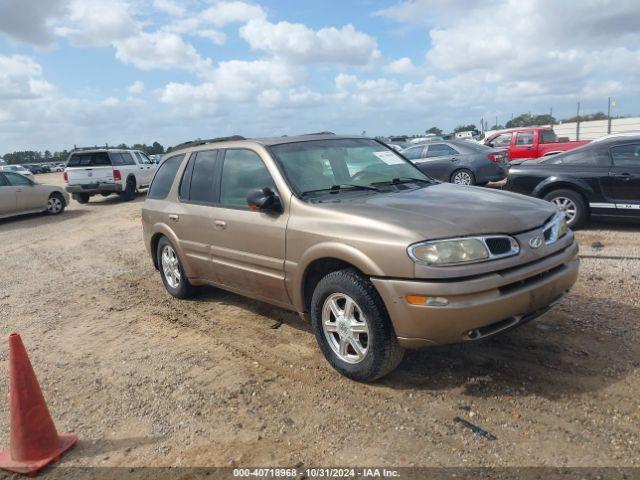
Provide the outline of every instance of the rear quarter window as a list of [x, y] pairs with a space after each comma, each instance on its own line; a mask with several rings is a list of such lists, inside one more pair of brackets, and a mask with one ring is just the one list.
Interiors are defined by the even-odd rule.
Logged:
[[164, 199], [168, 194], [172, 186], [178, 170], [184, 158], [184, 154], [171, 157], [162, 163], [158, 169], [150, 187], [147, 196], [148, 198], [157, 199]]

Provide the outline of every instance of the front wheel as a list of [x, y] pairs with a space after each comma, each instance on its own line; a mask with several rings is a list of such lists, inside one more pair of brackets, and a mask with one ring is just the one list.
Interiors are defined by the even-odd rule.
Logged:
[[462, 185], [475, 185], [475, 178], [474, 173], [467, 169], [459, 169], [454, 172], [451, 177], [451, 183]]
[[367, 382], [375, 380], [391, 372], [399, 365], [404, 355], [404, 349], [399, 345], [383, 302], [372, 284], [355, 269], [345, 269], [328, 274], [318, 284], [314, 291], [311, 304], [311, 321], [318, 344], [328, 362], [341, 374], [354, 380]]
[[47, 213], [51, 215], [57, 215], [63, 212], [65, 207], [65, 202], [63, 196], [59, 193], [55, 192], [50, 195], [48, 200], [47, 207]]
[[586, 220], [588, 215], [586, 203], [581, 195], [573, 190], [562, 189], [551, 191], [551, 192], [544, 196], [544, 199], [552, 203], [565, 213], [567, 224], [570, 228], [576, 228], [583, 224]]
[[182, 299], [190, 297], [193, 292], [193, 288], [185, 274], [175, 248], [167, 238], [163, 236], [158, 243], [157, 252], [157, 262], [161, 275], [163, 283], [167, 291], [173, 296], [177, 298]]

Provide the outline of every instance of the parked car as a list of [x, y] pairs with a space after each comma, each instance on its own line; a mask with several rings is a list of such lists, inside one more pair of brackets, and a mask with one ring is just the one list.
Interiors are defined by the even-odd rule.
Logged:
[[77, 149], [71, 152], [64, 173], [64, 179], [67, 184], [66, 189], [76, 201], [83, 204], [89, 202], [91, 196], [98, 194], [105, 196], [116, 193], [125, 201], [134, 200], [136, 191], [149, 187], [158, 166], [142, 152], [134, 150], [99, 148], [88, 148], [86, 149]]
[[415, 164], [421, 171], [434, 178], [442, 181], [465, 185], [484, 185], [489, 182], [501, 181], [506, 178], [509, 166], [506, 156], [502, 151], [467, 141], [456, 141], [452, 140], [445, 142], [437, 142], [411, 147], [401, 152], [404, 156]]
[[549, 128], [529, 127], [498, 131], [485, 139], [484, 144], [493, 148], [503, 149], [507, 151], [509, 159], [536, 158], [555, 154], [573, 149], [589, 143], [589, 141], [562, 141], [556, 135], [553, 129]]
[[615, 137], [592, 143], [576, 149], [547, 158], [519, 162], [511, 167], [505, 189], [515, 192], [545, 199], [554, 203], [562, 210], [566, 212], [568, 224], [572, 227], [580, 226], [591, 218], [640, 219], [640, 135]]
[[360, 381], [371, 381], [393, 370], [402, 359], [404, 349], [478, 340], [517, 326], [543, 314], [571, 288], [578, 275], [577, 245], [563, 215], [549, 202], [500, 191], [435, 182], [394, 151], [374, 139], [328, 135], [309, 135], [255, 140], [238, 137], [191, 142], [177, 147], [162, 161], [142, 209], [144, 242], [167, 291], [176, 298], [187, 298], [195, 285], [212, 285], [309, 315], [318, 344], [329, 363], [341, 374]]
[[40, 174], [44, 173], [44, 171], [40, 165], [23, 165], [24, 168], [28, 170], [33, 174]]
[[63, 165], [54, 165], [52, 166], [51, 167], [51, 171], [56, 172], [63, 172], [65, 168]]
[[28, 178], [33, 181], [34, 177], [33, 173], [21, 165], [4, 165], [0, 167], [0, 172], [4, 171], [5, 172], [13, 172], [24, 176]]
[[13, 171], [3, 170], [0, 173], [0, 218], [23, 214], [45, 212], [54, 215], [62, 213], [69, 202], [69, 196], [62, 188], [55, 186], [38, 184], [31, 179]]
[[43, 173], [51, 173], [51, 167], [47, 164], [41, 164], [40, 166], [43, 171]]

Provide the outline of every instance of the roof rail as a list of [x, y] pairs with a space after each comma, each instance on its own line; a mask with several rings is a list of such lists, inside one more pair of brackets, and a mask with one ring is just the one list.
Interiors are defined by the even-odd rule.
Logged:
[[168, 149], [166, 153], [173, 151], [191, 147], [213, 143], [229, 141], [246, 140], [246, 138], [242, 136], [238, 135], [233, 135], [233, 136], [213, 138], [211, 139], [201, 139], [185, 142], [177, 145]]
[[337, 135], [333, 132], [327, 131], [323, 131], [321, 132], [309, 133], [301, 135], [302, 136], [308, 136], [325, 135]]
[[95, 150], [108, 149], [106, 150], [112, 149], [127, 150], [132, 148], [126, 147], [110, 146], [106, 144], [102, 146], [95, 145], [97, 146], [87, 147], [77, 147], [75, 144], [71, 152], [78, 151]]

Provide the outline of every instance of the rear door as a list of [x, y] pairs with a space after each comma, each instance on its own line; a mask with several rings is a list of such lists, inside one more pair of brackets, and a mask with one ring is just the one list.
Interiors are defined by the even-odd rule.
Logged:
[[211, 250], [213, 263], [219, 282], [230, 288], [258, 298], [282, 304], [291, 304], [286, 290], [284, 271], [286, 226], [288, 217], [287, 213], [276, 214], [250, 210], [247, 204], [247, 194], [251, 189], [268, 187], [277, 193], [277, 189], [269, 171], [261, 158], [255, 151], [247, 149], [229, 149], [224, 151], [221, 175], [219, 200], [213, 211], [212, 225], [216, 233]]
[[0, 171], [0, 216], [10, 215], [16, 212], [16, 206], [17, 208], [15, 190], [13, 189], [5, 178], [3, 173]]
[[537, 158], [537, 151], [534, 149], [536, 133], [534, 130], [528, 130], [526, 131], [520, 131], [515, 133], [510, 150], [510, 159], [531, 158]]
[[635, 142], [611, 147], [609, 151], [612, 161], [612, 165], [605, 183], [606, 193], [616, 204], [617, 215], [632, 216], [636, 217], [640, 215], [640, 142]]
[[151, 161], [147, 155], [142, 152], [135, 152], [136, 158], [139, 162], [139, 164], [142, 168], [143, 175], [141, 180], [143, 185], [146, 186], [150, 185], [151, 182], [155, 173], [155, 163]]
[[457, 167], [459, 160], [459, 152], [447, 144], [441, 143], [435, 143], [426, 145], [426, 158], [421, 159], [417, 165], [420, 169], [432, 177], [445, 182], [450, 181], [451, 174]]
[[86, 186], [88, 188], [96, 186], [100, 183], [113, 183], [113, 168], [107, 152], [79, 152], [71, 154], [66, 169], [69, 186], [78, 185]]

